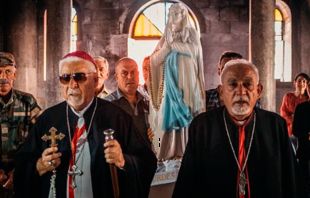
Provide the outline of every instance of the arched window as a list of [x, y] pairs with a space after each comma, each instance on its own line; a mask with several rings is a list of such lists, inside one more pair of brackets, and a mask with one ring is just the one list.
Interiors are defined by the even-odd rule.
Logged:
[[275, 27], [275, 57], [274, 61], [275, 65], [275, 71], [274, 75], [275, 79], [278, 79], [283, 82], [287, 82], [292, 80], [292, 67], [291, 32], [291, 16], [290, 11], [287, 5], [282, 1], [277, 1], [276, 4], [276, 9], [274, 10], [275, 20], [274, 29]]
[[[136, 60], [138, 64], [139, 68], [139, 74], [140, 84], [144, 83], [142, 71], [142, 62], [145, 57], [151, 54], [154, 50], [159, 40], [164, 32], [165, 26], [168, 20], [168, 15], [170, 6], [175, 3], [180, 1], [162, 1], [154, 0], [147, 3], [140, 8], [136, 13], [131, 23], [129, 32], [128, 45], [128, 56]], [[199, 26], [196, 18], [192, 11], [188, 7], [190, 16], [190, 20], [193, 26], [200, 32]]]
[[76, 10], [74, 7], [72, 7], [71, 12], [71, 38], [70, 51], [73, 52], [71, 51], [76, 51], [77, 47], [78, 30], [78, 18]]
[[275, 9], [275, 51], [275, 79], [279, 79], [282, 81], [284, 80], [284, 76], [283, 72], [284, 68], [284, 52], [283, 48], [284, 44], [283, 39], [283, 31], [282, 33], [283, 25], [283, 20], [282, 13], [277, 9]]

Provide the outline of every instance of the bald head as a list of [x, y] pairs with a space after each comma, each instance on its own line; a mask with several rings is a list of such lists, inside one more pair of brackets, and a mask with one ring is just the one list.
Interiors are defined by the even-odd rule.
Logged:
[[125, 96], [128, 95], [135, 95], [138, 87], [139, 81], [139, 77], [138, 66], [135, 60], [134, 60], [130, 58], [126, 57], [117, 61], [116, 65], [115, 66], [115, 77], [119, 88]]
[[115, 72], [117, 72], [121, 66], [122, 67], [124, 65], [130, 65], [132, 67], [137, 67], [138, 69], [138, 66], [136, 62], [136, 61], [131, 58], [127, 57], [124, 57], [120, 59], [115, 63]]

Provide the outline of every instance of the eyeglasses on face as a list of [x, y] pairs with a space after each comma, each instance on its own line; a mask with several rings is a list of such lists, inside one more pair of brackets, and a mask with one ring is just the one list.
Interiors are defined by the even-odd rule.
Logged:
[[72, 78], [75, 82], [80, 83], [85, 82], [87, 79], [87, 75], [91, 74], [92, 73], [94, 72], [87, 73], [79, 72], [78, 73], [68, 74], [64, 74], [60, 76], [59, 77], [60, 82], [65, 85], [69, 83]]

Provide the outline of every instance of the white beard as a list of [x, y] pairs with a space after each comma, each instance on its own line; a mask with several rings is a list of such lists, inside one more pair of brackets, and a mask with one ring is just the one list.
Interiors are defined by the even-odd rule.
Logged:
[[249, 115], [251, 111], [250, 106], [247, 104], [239, 105], [241, 104], [234, 104], [232, 108], [232, 113], [236, 116], [240, 116]]

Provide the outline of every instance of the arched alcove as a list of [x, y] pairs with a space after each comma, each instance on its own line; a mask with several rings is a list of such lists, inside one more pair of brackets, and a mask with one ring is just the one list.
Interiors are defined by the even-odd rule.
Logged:
[[291, 14], [290, 9], [286, 3], [280, 0], [276, 1], [275, 16], [275, 72], [275, 79], [278, 79], [283, 82], [288, 82], [292, 80], [292, 33]]
[[[138, 64], [140, 73], [140, 83], [143, 84], [144, 82], [142, 72], [142, 62], [145, 57], [151, 54], [154, 50], [159, 40], [163, 34], [168, 18], [169, 9], [172, 4], [177, 3], [182, 1], [174, 0], [165, 0], [167, 1], [152, 0], [140, 6], [135, 13], [130, 23], [128, 34], [128, 56], [136, 60]], [[200, 34], [200, 26], [197, 18], [194, 12], [186, 5], [189, 11], [190, 16], [190, 20], [193, 26]]]

